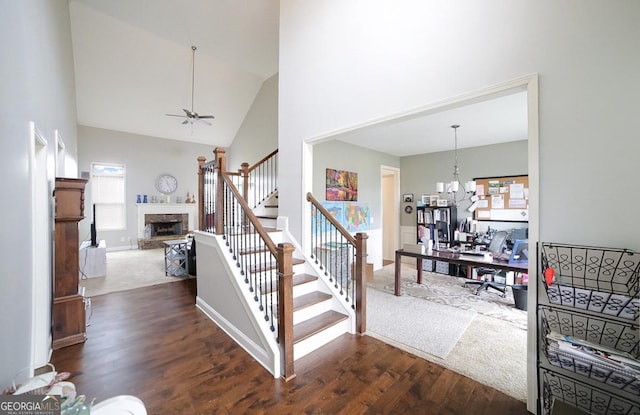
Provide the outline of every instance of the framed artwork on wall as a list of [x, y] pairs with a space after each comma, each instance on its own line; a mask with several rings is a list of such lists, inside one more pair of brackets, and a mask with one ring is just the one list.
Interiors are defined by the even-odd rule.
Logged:
[[413, 194], [404, 194], [403, 197], [403, 201], [406, 203], [412, 203], [413, 201]]
[[358, 185], [357, 174], [358, 173], [326, 168], [326, 201], [357, 201]]

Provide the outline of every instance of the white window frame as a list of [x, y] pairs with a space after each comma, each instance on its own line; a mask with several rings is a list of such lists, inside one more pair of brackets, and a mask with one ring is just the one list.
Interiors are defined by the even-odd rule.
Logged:
[[[126, 206], [126, 166], [122, 164], [101, 162], [92, 162], [90, 171], [92, 187], [92, 200], [96, 207], [96, 211], [97, 221], [96, 220], [97, 231], [119, 231], [127, 229]], [[116, 201], [108, 202], [102, 202], [103, 198], [98, 193], [97, 187], [101, 177], [107, 177], [111, 178], [116, 177], [121, 177], [122, 194], [114, 197]], [[100, 206], [108, 206], [106, 205], [117, 206], [121, 206], [122, 212], [122, 221], [120, 224], [116, 224], [105, 227], [105, 214], [100, 214]], [[122, 175], [106, 174], [96, 173], [96, 166], [104, 166], [122, 169]]]

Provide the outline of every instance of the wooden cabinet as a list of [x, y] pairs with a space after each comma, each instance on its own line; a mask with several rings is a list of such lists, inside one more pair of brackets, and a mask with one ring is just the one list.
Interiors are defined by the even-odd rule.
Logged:
[[79, 245], [78, 222], [84, 218], [84, 191], [87, 180], [83, 179], [57, 178], [54, 192], [55, 206], [55, 240], [54, 244], [55, 260], [53, 292], [53, 348], [57, 349], [85, 341], [86, 323], [84, 298], [79, 293]]

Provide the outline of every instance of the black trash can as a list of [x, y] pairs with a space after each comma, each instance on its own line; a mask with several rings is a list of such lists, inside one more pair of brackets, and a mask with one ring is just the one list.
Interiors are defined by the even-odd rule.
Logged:
[[527, 292], [528, 286], [526, 285], [513, 285], [511, 286], [514, 298], [516, 308], [527, 311], [527, 296], [528, 290]]

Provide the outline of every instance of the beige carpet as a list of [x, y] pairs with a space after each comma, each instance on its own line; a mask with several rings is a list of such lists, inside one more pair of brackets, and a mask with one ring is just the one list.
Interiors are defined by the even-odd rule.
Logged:
[[[450, 353], [464, 332], [473, 321], [477, 313], [473, 311], [443, 305], [408, 296], [396, 296], [373, 289], [367, 289], [367, 312], [366, 316], [367, 330], [380, 336], [384, 336], [416, 349], [422, 350], [433, 356], [444, 358]], [[419, 318], [406, 318], [407, 315], [413, 315]]]
[[139, 250], [138, 249], [107, 252], [106, 256], [107, 264], [107, 277], [81, 279], [79, 285], [85, 288], [85, 296], [91, 297], [112, 292], [123, 291], [148, 286], [181, 280], [192, 276], [179, 277], [165, 276], [164, 248], [159, 249]]
[[[489, 293], [483, 293], [479, 296], [471, 295], [470, 301], [464, 301], [467, 292], [473, 289], [462, 287], [462, 281], [452, 277], [424, 272], [422, 290], [415, 282], [416, 271], [414, 267], [403, 264], [403, 281], [413, 288], [408, 291], [402, 291], [402, 296], [413, 296], [436, 305], [442, 304], [444, 315], [451, 306], [476, 311], [476, 316], [460, 337], [455, 345], [445, 358], [440, 358], [423, 350], [408, 345], [400, 339], [394, 339], [392, 334], [368, 331], [367, 334], [389, 343], [399, 348], [462, 374], [522, 401], [526, 401], [526, 351], [527, 332], [523, 327], [521, 319], [526, 322], [526, 312], [515, 308], [509, 301]], [[377, 290], [393, 297], [393, 263], [376, 272], [368, 290]], [[421, 317], [409, 312], [403, 324], [419, 326]], [[440, 296], [440, 301], [431, 301], [423, 294], [428, 286]], [[435, 283], [438, 278], [447, 280], [444, 284]]]

